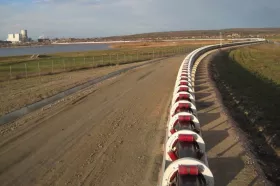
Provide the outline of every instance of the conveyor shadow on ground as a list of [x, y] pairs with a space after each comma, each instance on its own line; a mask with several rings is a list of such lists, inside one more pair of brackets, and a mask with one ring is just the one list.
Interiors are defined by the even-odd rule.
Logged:
[[[214, 176], [215, 180], [215, 185], [220, 186], [228, 185], [244, 168], [244, 163], [240, 157], [221, 157], [238, 143], [238, 141], [217, 154], [218, 158], [208, 158], [209, 165]], [[207, 130], [203, 131], [203, 138], [206, 143], [206, 153], [221, 143], [229, 137], [228, 129], [222, 130], [214, 130], [222, 125], [227, 121], [223, 121], [213, 126]], [[198, 115], [201, 127], [204, 127], [220, 118], [220, 113], [215, 113], [203, 112]], [[199, 109], [197, 110], [211, 108], [214, 103], [215, 102], [211, 102], [212, 104], [208, 105], [204, 105], [204, 103], [198, 100], [197, 105]], [[221, 165], [222, 164], [231, 166], [230, 171], [225, 171]], [[213, 109], [219, 108], [218, 106]]]
[[198, 113], [198, 115], [201, 127], [203, 127], [212, 122], [216, 120], [220, 117], [220, 114], [218, 113], [208, 113], [204, 112], [202, 113]]
[[197, 75], [196, 73], [196, 80], [200, 80], [209, 79], [205, 76], [207, 75]]
[[[196, 78], [195, 86], [195, 90], [198, 91], [195, 95], [196, 99], [196, 104], [198, 111], [203, 110], [203, 111], [198, 113], [198, 118], [200, 122], [202, 128], [207, 129], [202, 131], [203, 138], [206, 143], [206, 153], [210, 152], [213, 148], [213, 150], [218, 146], [222, 144], [225, 145], [225, 141], [229, 139], [229, 134], [228, 130], [231, 128], [223, 128], [223, 126], [228, 120], [220, 120], [221, 115], [219, 111], [221, 106], [217, 105], [215, 107], [215, 94], [213, 89], [208, 84], [207, 86], [205, 76], [202, 76], [203, 80]], [[230, 184], [244, 168], [245, 166], [241, 156], [235, 157], [224, 157], [224, 155], [237, 145], [240, 142], [236, 141], [236, 142], [228, 146], [224, 146], [222, 151], [214, 155], [218, 157], [208, 157], [208, 161], [215, 179], [215, 185], [222, 186]], [[229, 169], [223, 169], [228, 165], [232, 167]]]
[[[210, 167], [215, 179], [215, 186], [225, 186], [229, 184], [242, 170], [244, 168], [244, 164], [242, 160], [238, 157], [225, 157], [227, 158], [221, 157], [217, 157], [219, 158], [208, 158], [209, 164]], [[218, 166], [222, 164], [226, 165], [230, 165], [230, 171], [226, 171], [220, 166]]]
[[201, 101], [198, 105], [197, 103], [197, 108], [198, 110], [203, 109], [209, 108], [210, 107], [214, 105], [216, 103], [212, 101]]
[[[238, 62], [234, 61], [228, 57], [228, 53], [225, 52], [220, 55], [216, 55], [211, 61], [211, 71], [213, 71], [213, 77], [223, 97], [223, 101], [230, 112], [235, 121], [239, 122], [239, 127], [246, 132], [254, 147], [254, 151], [257, 152], [258, 156], [262, 163], [260, 164], [268, 178], [279, 186], [280, 184], [280, 159], [275, 151], [271, 146], [280, 149], [280, 141], [278, 136], [280, 129], [279, 125], [280, 121], [279, 113], [280, 103], [280, 90], [278, 85], [270, 80], [255, 73], [249, 71], [241, 66]], [[225, 84], [230, 86], [230, 93], [224, 85]], [[241, 100], [238, 104], [233, 100]], [[249, 112], [249, 115], [244, 115], [245, 111]], [[239, 78], [236, 78], [235, 74], [238, 74]], [[232, 92], [235, 98], [229, 94]], [[266, 139], [266, 138], [269, 138], [269, 144]], [[258, 130], [262, 128], [263, 130]], [[219, 74], [219, 76], [215, 75]], [[223, 83], [221, 81], [222, 78]], [[238, 80], [242, 79], [242, 81]]]
[[[228, 185], [244, 168], [244, 163], [240, 157], [221, 157], [226, 153], [235, 146], [235, 145], [240, 142], [236, 142], [217, 154], [218, 158], [208, 158], [209, 165], [214, 176], [215, 180], [215, 186], [221, 186]], [[229, 137], [228, 130], [231, 128], [227, 128], [223, 130], [215, 130], [227, 122], [226, 120], [221, 122], [207, 129], [209, 130], [202, 131], [203, 135], [203, 138], [206, 143], [206, 153], [217, 146], [217, 145], [221, 143]], [[213, 113], [209, 113], [211, 111], [200, 113], [199, 112], [198, 117], [202, 128], [214, 122], [220, 118], [220, 113], [218, 112]], [[213, 108], [214, 102], [205, 102], [201, 101], [197, 101], [197, 106], [198, 110], [203, 109], [211, 108], [213, 109], [217, 109], [220, 107], [215, 107]], [[221, 165], [221, 164], [226, 165], [231, 165], [230, 171], [225, 171]]]
[[[218, 130], [214, 131], [202, 131], [203, 133], [203, 138], [206, 143], [206, 152], [210, 151], [213, 148], [218, 144], [222, 142], [224, 140], [229, 136], [227, 131], [225, 130]], [[213, 137], [214, 136], [216, 137]]]
[[202, 80], [200, 81], [196, 81], [195, 85], [196, 87], [199, 86], [203, 86], [205, 84], [206, 86], [207, 82], [206, 80]]
[[199, 100], [206, 102], [212, 101], [214, 98], [214, 96], [212, 95], [210, 96], [209, 96], [205, 98], [201, 99], [196, 99], [198, 100], [201, 101]]
[[206, 85], [201, 85], [199, 86], [195, 86], [195, 90], [198, 91], [203, 91], [207, 89], [210, 89], [210, 87]]
[[[196, 91], [195, 96], [195, 97], [197, 101], [206, 97], [210, 96], [212, 94], [210, 93], [197, 93]], [[198, 105], [198, 102], [197, 103]]]
[[201, 76], [206, 76], [208, 74], [204, 72], [203, 73], [199, 72], [198, 73], [197, 71], [196, 76], [199, 80], [200, 75]]

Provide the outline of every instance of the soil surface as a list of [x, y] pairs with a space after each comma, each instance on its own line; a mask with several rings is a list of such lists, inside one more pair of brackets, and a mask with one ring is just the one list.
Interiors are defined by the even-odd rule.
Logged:
[[272, 185], [265, 178], [263, 173], [258, 164], [255, 157], [250, 152], [251, 147], [249, 145], [246, 136], [239, 130], [238, 126], [231, 118], [228, 111], [223, 107], [222, 98], [219, 92], [217, 91], [216, 86], [211, 79], [211, 71], [209, 70], [209, 66], [214, 54], [211, 54], [203, 58], [198, 59], [201, 61], [196, 72], [195, 88], [196, 104], [198, 112], [198, 118], [200, 121], [202, 128], [202, 132], [203, 138], [206, 143], [206, 147], [209, 165], [210, 168], [214, 175], [216, 186], [235, 185], [245, 186], [250, 185]]
[[[157, 185], [159, 172], [162, 161], [162, 145], [165, 137], [168, 107], [171, 99], [175, 81], [180, 64], [185, 56], [170, 58], [135, 69], [75, 94], [24, 117], [14, 123], [0, 126], [0, 185], [82, 185], [115, 186], [152, 186]], [[233, 185], [268, 185], [263, 178], [263, 174], [255, 162], [254, 158], [248, 151], [241, 134], [224, 111], [220, 102], [219, 94], [215, 91], [215, 87], [210, 80], [207, 65], [209, 61], [206, 57], [198, 68], [195, 84], [196, 96], [198, 111], [198, 117], [202, 125], [202, 132], [206, 145], [210, 168], [214, 174], [216, 186]]]
[[8, 113], [15, 110], [27, 105], [41, 100], [73, 87], [81, 84], [86, 82], [90, 80], [107, 74], [115, 71], [129, 67], [138, 65], [145, 62], [138, 62], [140, 63], [135, 63], [105, 67], [69, 72], [61, 73], [53, 75], [46, 75], [39, 77], [32, 77], [25, 79], [19, 79], [8, 81], [0, 82], [0, 116]]
[[[280, 104], [278, 99], [280, 94], [276, 84], [271, 83], [271, 79], [267, 81], [264, 76], [256, 75], [258, 73], [266, 74], [268, 76], [272, 75], [276, 80], [278, 75], [272, 72], [263, 72], [263, 70], [259, 70], [258, 65], [269, 65], [269, 63], [254, 60], [248, 70], [247, 66], [240, 65], [242, 62], [248, 65], [248, 61], [239, 61], [237, 62], [228, 57], [228, 51], [211, 57], [210, 67], [212, 76], [222, 96], [222, 100], [230, 115], [238, 125], [239, 128], [243, 131], [246, 136], [246, 141], [250, 143], [249, 149], [255, 156], [256, 161], [261, 167], [267, 178], [276, 185], [280, 185], [280, 179], [279, 138], [279, 131], [277, 129], [279, 122], [279, 114], [278, 109]], [[253, 68], [259, 71], [256, 73], [252, 72]], [[258, 47], [262, 47], [265, 45], [261, 45]], [[261, 50], [262, 53], [265, 50]]]
[[98, 185], [111, 186], [156, 185], [162, 161], [162, 144], [164, 139], [166, 127], [166, 117], [177, 73], [184, 56], [170, 58], [135, 69], [76, 94], [70, 98], [66, 98], [59, 103], [28, 115], [14, 123], [0, 126], [0, 185]]

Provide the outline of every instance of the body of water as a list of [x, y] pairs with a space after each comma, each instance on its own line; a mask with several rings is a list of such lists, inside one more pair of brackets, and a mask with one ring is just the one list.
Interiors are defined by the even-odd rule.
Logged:
[[100, 50], [104, 50], [109, 49], [109, 44], [65, 44], [61, 45], [56, 45], [36, 46], [27, 47], [11, 48], [0, 48], [0, 56], [17, 56], [24, 55], [43, 54], [48, 54], [66, 52], [78, 52], [85, 51]]

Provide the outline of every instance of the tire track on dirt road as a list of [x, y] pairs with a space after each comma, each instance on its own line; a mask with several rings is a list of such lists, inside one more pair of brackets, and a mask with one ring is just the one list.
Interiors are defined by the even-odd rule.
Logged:
[[[161, 143], [165, 135], [167, 109], [178, 70], [184, 56], [165, 59], [161, 62], [151, 64], [129, 71], [115, 78], [95, 86], [95, 91], [77, 101], [73, 100], [71, 104], [66, 104], [63, 108], [55, 107], [50, 109], [21, 125], [11, 124], [7, 126], [0, 126], [0, 131], [5, 129], [5, 133], [0, 136], [0, 185], [102, 185], [106, 186], [129, 185], [157, 185], [157, 172], [160, 168], [158, 161], [162, 154]], [[11, 130], [6, 130], [8, 126]]]

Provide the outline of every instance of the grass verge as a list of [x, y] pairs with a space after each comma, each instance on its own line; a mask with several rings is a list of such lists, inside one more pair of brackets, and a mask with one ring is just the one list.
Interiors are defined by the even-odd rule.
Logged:
[[213, 78], [216, 83], [218, 88], [222, 95], [223, 102], [227, 108], [231, 111], [232, 117], [236, 120], [240, 127], [240, 128], [244, 130], [254, 148], [259, 163], [263, 169], [268, 179], [280, 186], [280, 158], [279, 160], [280, 152], [280, 116], [279, 112], [280, 104], [280, 59], [280, 47], [272, 44], [263, 44], [230, 50], [232, 51], [223, 52], [215, 57], [211, 63], [210, 69], [211, 69]]
[[[201, 45], [209, 45], [218, 44], [221, 42], [218, 40], [184, 40], [178, 41], [174, 40], [176, 41], [157, 41], [137, 42], [119, 43], [114, 43], [109, 46], [112, 48], [123, 49], [128, 48], [132, 48], [130, 47], [137, 48], [141, 48], [158, 47], [164, 47], [185, 46], [183, 45], [188, 46], [194, 45], [192, 46]], [[228, 43], [231, 41], [225, 40], [224, 39], [223, 43]]]
[[81, 69], [95, 68], [99, 67], [117, 65], [148, 60], [161, 57], [166, 57], [171, 56], [176, 54], [180, 54], [189, 52], [202, 45], [191, 45], [181, 44], [183, 45], [169, 46], [150, 46], [143, 48], [137, 48], [132, 46], [129, 48], [109, 50], [99, 51], [75, 52], [65, 53], [61, 53], [46, 55], [39, 55], [39, 57], [23, 56], [4, 57], [0, 57], [0, 81], [5, 81], [15, 79], [27, 78], [37, 76], [47, 75], [78, 70]]

